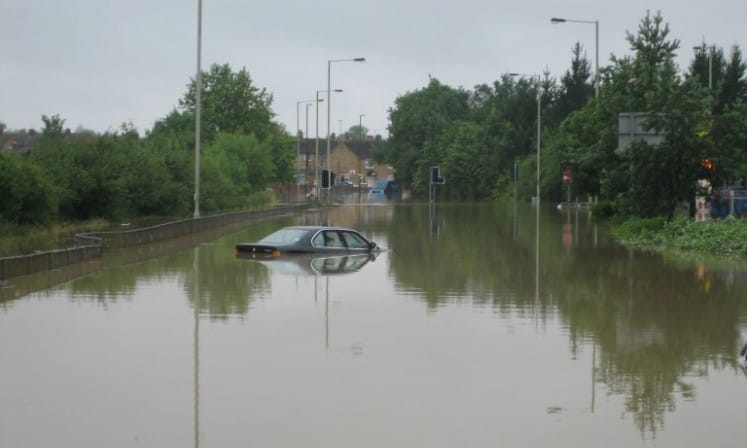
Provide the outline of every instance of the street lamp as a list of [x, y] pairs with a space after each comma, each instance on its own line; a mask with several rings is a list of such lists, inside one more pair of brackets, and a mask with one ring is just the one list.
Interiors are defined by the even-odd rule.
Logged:
[[575, 20], [571, 19], [559, 18], [553, 17], [555, 18], [551, 18], [551, 23], [556, 24], [569, 22], [576, 23], [595, 24], [595, 72], [594, 76], [595, 92], [595, 98], [598, 98], [599, 94], [599, 24], [598, 20], [588, 21], [590, 20]]
[[[308, 192], [308, 177], [309, 173], [308, 166], [308, 150], [304, 156], [304, 194], [306, 195]], [[308, 111], [312, 104], [306, 104], [305, 109], [306, 107], [305, 120], [305, 138], [308, 139], [309, 132], [308, 129]]]
[[509, 73], [509, 76], [514, 77], [521, 76], [534, 78], [536, 80], [537, 92], [537, 160], [536, 183], [536, 203], [538, 212], [539, 214], [540, 196], [540, 166], [541, 144], [541, 92], [540, 75], [532, 75], [517, 73]]
[[[300, 158], [301, 151], [300, 150], [301, 142], [300, 119], [300, 113], [299, 109], [301, 104], [306, 104], [307, 115], [308, 113], [308, 106], [316, 101], [313, 99], [308, 100], [297, 101], [297, 157], [295, 165], [295, 171], [300, 174], [300, 169], [298, 167], [298, 161]], [[297, 200], [300, 193], [300, 176], [299, 174], [297, 181]], [[307, 119], [307, 127], [306, 132], [308, 132], [308, 116]], [[308, 136], [304, 133], [305, 137]]]
[[712, 89], [712, 71], [713, 47], [706, 47], [704, 43], [703, 46], [699, 46], [693, 47], [693, 50], [698, 51], [708, 52], [708, 84], [709, 90]]
[[[365, 62], [365, 58], [359, 57], [360, 58], [344, 59], [328, 60], [327, 93], [327, 152], [326, 156], [327, 172], [330, 173], [329, 158], [331, 138], [330, 136], [331, 110], [331, 67], [332, 63], [343, 62]], [[329, 187], [331, 188], [331, 181]]]
[[201, 89], [202, 85], [201, 78], [201, 60], [202, 8], [202, 0], [198, 0], [198, 17], [197, 40], [197, 63], [195, 85], [196, 83], [195, 104], [195, 180], [194, 203], [194, 218], [200, 217], [200, 205], [199, 201], [200, 191], [200, 143], [201, 113]]
[[364, 115], [366, 114], [360, 114], [359, 117], [359, 136], [361, 141], [363, 141], [364, 140], [362, 124], [362, 117], [366, 116]]
[[[320, 190], [319, 190], [321, 186], [319, 180], [319, 112], [318, 103], [323, 101], [323, 99], [319, 98], [319, 94], [325, 92], [329, 93], [329, 91], [321, 90], [316, 90], [316, 116], [315, 120], [316, 124], [315, 149], [315, 158], [314, 162], [315, 168], [315, 176], [314, 181], [316, 185], [315, 192], [317, 198], [319, 198]], [[335, 89], [334, 92], [343, 92], [343, 89]]]

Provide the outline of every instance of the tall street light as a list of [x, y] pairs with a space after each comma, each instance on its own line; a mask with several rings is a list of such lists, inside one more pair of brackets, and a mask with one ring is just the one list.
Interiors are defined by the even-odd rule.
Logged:
[[[330, 129], [331, 117], [331, 67], [332, 63], [343, 62], [365, 62], [365, 58], [359, 57], [360, 58], [344, 59], [328, 60], [327, 93], [327, 141], [326, 162], [328, 175], [331, 174], [329, 162], [331, 139]], [[331, 188], [331, 176], [329, 187]]]
[[712, 73], [713, 73], [712, 69], [713, 51], [714, 51], [713, 47], [706, 47], [704, 42], [703, 46], [699, 46], [693, 47], [693, 50], [698, 51], [707, 52], [708, 56], [708, 84], [709, 90], [712, 89]]
[[595, 24], [595, 72], [594, 76], [595, 92], [595, 98], [598, 98], [599, 94], [599, 24], [598, 20], [577, 20], [571, 19], [559, 18], [553, 17], [555, 18], [551, 18], [551, 23], [556, 24], [569, 22], [572, 23], [576, 23]]
[[198, 16], [197, 39], [197, 60], [196, 77], [195, 81], [196, 85], [195, 108], [195, 178], [194, 205], [194, 217], [197, 218], [200, 216], [200, 204], [199, 200], [200, 194], [200, 143], [201, 113], [201, 89], [202, 85], [201, 78], [201, 60], [202, 8], [202, 0], [198, 0]]
[[[304, 163], [305, 161], [304, 170], [304, 195], [308, 194], [308, 176], [309, 172], [308, 167], [308, 150], [304, 156]], [[308, 124], [308, 111], [312, 104], [306, 104], [305, 109], [306, 107], [305, 120], [305, 137], [307, 140], [309, 135]]]
[[[301, 142], [300, 119], [300, 113], [299, 109], [301, 104], [306, 104], [307, 108], [306, 109], [308, 114], [308, 108], [309, 104], [315, 102], [315, 99], [311, 99], [309, 100], [305, 100], [297, 101], [297, 157], [295, 165], [296, 171], [298, 173], [300, 173], [300, 169], [298, 169], [298, 161], [300, 158], [301, 151], [300, 150]], [[297, 186], [297, 200], [300, 193], [300, 174], [296, 182]], [[308, 132], [308, 115], [307, 116], [307, 127], [306, 132]], [[306, 138], [308, 134], [304, 134]]]
[[537, 92], [537, 160], [536, 183], [536, 202], [538, 213], [539, 215], [540, 195], [540, 166], [541, 144], [541, 90], [540, 75], [532, 75], [517, 73], [509, 73], [509, 76], [514, 77], [521, 76], [534, 78], [536, 82]]
[[[319, 98], [319, 94], [325, 92], [329, 93], [329, 91], [321, 90], [316, 90], [316, 116], [315, 120], [316, 124], [315, 149], [315, 157], [314, 161], [315, 169], [315, 176], [314, 181], [316, 185], [315, 190], [316, 197], [319, 198], [320, 190], [321, 186], [319, 180], [319, 107], [318, 103], [323, 101], [323, 99]], [[343, 89], [335, 89], [334, 92], [343, 92]]]
[[359, 136], [361, 141], [363, 141], [364, 140], [362, 124], [362, 117], [366, 116], [364, 115], [366, 114], [360, 114], [359, 117]]

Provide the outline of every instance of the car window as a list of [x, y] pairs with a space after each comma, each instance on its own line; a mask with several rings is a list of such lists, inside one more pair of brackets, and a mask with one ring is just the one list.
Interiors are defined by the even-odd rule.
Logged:
[[344, 231], [346, 232], [341, 232], [345, 243], [348, 248], [361, 249], [368, 249], [369, 247], [367, 241], [363, 237], [358, 234], [354, 232], [348, 231]]
[[319, 232], [313, 237], [312, 242], [311, 240], [313, 246], [320, 247], [324, 247], [325, 245], [323, 232]]
[[324, 246], [329, 247], [345, 247], [337, 231], [324, 231]]
[[259, 243], [267, 244], [284, 245], [295, 244], [299, 242], [303, 237], [309, 233], [309, 231], [304, 229], [285, 228], [277, 231], [260, 240]]

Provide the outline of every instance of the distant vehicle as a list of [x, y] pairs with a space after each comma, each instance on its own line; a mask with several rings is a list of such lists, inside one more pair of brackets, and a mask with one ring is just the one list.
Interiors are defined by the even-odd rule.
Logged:
[[340, 255], [344, 254], [367, 253], [375, 252], [381, 250], [378, 246], [355, 230], [339, 227], [317, 226], [295, 226], [284, 228], [272, 233], [255, 243], [240, 243], [236, 245], [237, 256], [252, 258], [271, 258], [283, 255], [316, 253], [321, 254], [335, 254]]
[[372, 197], [384, 197], [387, 199], [397, 199], [401, 198], [401, 189], [400, 185], [396, 181], [383, 179], [378, 179], [374, 184], [370, 190], [368, 194]]
[[250, 260], [261, 264], [269, 270], [283, 275], [304, 276], [329, 275], [347, 274], [359, 271], [365, 264], [376, 260], [376, 253], [368, 253], [322, 256], [318, 254], [300, 254], [292, 256], [264, 258], [252, 258], [251, 253], [239, 253], [236, 257]]

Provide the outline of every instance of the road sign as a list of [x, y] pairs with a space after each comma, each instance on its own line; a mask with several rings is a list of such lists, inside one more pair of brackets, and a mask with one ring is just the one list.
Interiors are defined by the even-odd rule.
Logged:
[[568, 185], [572, 184], [573, 180], [570, 170], [564, 170], [562, 174], [562, 180], [564, 184]]

